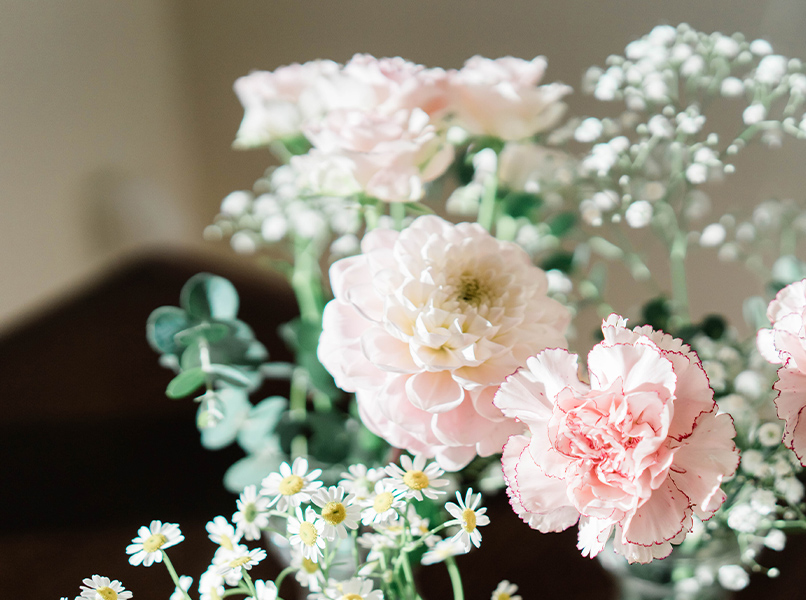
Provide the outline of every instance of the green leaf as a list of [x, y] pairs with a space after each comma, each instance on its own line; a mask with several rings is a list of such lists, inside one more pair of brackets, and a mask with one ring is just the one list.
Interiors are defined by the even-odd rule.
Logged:
[[576, 223], [577, 218], [575, 213], [569, 211], [561, 213], [555, 216], [549, 223], [550, 230], [553, 235], [557, 237], [561, 237], [569, 232], [573, 228]]
[[169, 398], [176, 399], [185, 397], [191, 394], [206, 382], [206, 375], [202, 369], [198, 367], [184, 371], [175, 377], [168, 385], [166, 390], [166, 394]]
[[569, 274], [573, 271], [573, 254], [565, 251], [560, 251], [553, 254], [541, 263], [541, 268], [546, 271], [554, 269], [560, 270], [564, 273]]
[[664, 297], [657, 297], [647, 302], [642, 309], [642, 314], [645, 324], [651, 325], [654, 330], [662, 330], [668, 332], [669, 319], [672, 313], [670, 303], [668, 299]]
[[245, 388], [251, 387], [254, 381], [239, 369], [230, 365], [222, 364], [212, 364], [208, 367], [206, 372], [217, 379], [220, 379], [229, 384], [235, 386]]
[[207, 273], [201, 273], [192, 277], [183, 287], [180, 294], [180, 304], [191, 317], [201, 320], [230, 320], [235, 319], [239, 306], [239, 298], [237, 292], [232, 284], [224, 278]]
[[146, 326], [146, 337], [152, 348], [158, 352], [165, 354], [179, 354], [181, 349], [175, 338], [178, 333], [190, 326], [186, 312], [178, 307], [164, 306], [156, 309], [150, 314]]
[[188, 346], [194, 342], [202, 338], [211, 344], [224, 338], [231, 333], [232, 328], [222, 323], [218, 323], [202, 322], [177, 333], [175, 337], [176, 343], [182, 346]]
[[513, 218], [524, 217], [529, 217], [543, 203], [540, 197], [530, 193], [521, 191], [503, 191], [502, 204], [505, 212]]

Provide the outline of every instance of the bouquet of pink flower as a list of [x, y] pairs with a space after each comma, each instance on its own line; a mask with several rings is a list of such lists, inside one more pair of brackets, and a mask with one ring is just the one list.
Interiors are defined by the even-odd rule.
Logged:
[[[776, 145], [782, 136], [806, 137], [806, 78], [800, 61], [774, 54], [768, 42], [703, 32], [662, 25], [585, 75], [582, 89], [616, 110], [607, 117], [565, 117], [568, 85], [544, 82], [547, 59], [470, 58], [460, 70], [431, 69], [402, 60], [356, 55], [345, 66], [324, 60], [246, 75], [234, 85], [246, 113], [235, 140], [236, 148], [268, 147], [279, 161], [250, 190], [230, 193], [205, 235], [212, 240], [227, 236], [238, 253], [268, 253], [296, 293], [301, 316], [282, 330], [296, 357], [295, 364], [272, 363], [237, 314], [237, 292], [216, 276], [198, 275], [182, 290], [180, 307], [162, 307], [149, 320], [149, 341], [178, 373], [167, 390], [171, 397], [197, 396], [202, 441], [211, 448], [237, 442], [247, 454], [227, 474], [226, 485], [241, 494], [232, 522], [218, 516], [207, 528], [219, 549], [200, 585], [201, 599], [241, 593], [257, 600], [274, 600], [289, 573], [320, 599], [419, 599], [412, 566], [446, 561], [457, 600], [464, 596], [453, 556], [479, 546], [488, 518], [472, 488], [440, 508], [440, 494], [461, 480], [487, 492], [505, 486], [512, 508], [529, 527], [547, 533], [577, 525], [582, 555], [598, 556], [617, 573], [627, 573], [626, 562], [667, 566], [637, 575], [667, 586], [667, 598], [704, 598], [716, 584], [733, 591], [747, 585], [749, 571], [778, 572], [757, 562], [760, 548], [783, 549], [786, 531], [806, 527], [800, 474], [806, 455], [806, 427], [799, 421], [806, 402], [806, 278], [806, 264], [796, 258], [797, 240], [806, 230], [803, 202], [766, 201], [747, 213], [712, 215], [709, 184], [734, 171], [733, 157], [754, 139]], [[747, 336], [723, 314], [694, 318], [687, 291], [699, 261], [709, 256], [750, 266], [770, 295], [744, 298]], [[148, 565], [164, 558], [177, 583], [177, 598], [190, 598], [162, 549], [178, 540], [178, 529], [155, 522], [134, 540], [132, 561]], [[242, 545], [264, 531], [290, 552], [289, 566], [274, 582], [250, 579], [250, 569], [265, 555]], [[707, 112], [720, 97], [743, 99], [732, 136], [711, 132]], [[289, 398], [247, 399], [268, 376], [290, 379]], [[88, 579], [82, 597], [125, 597], [118, 583]], [[633, 277], [630, 290], [607, 287], [608, 274], [618, 265]], [[669, 268], [648, 267], [645, 244], [659, 246]], [[515, 598], [516, 586], [502, 580], [492, 599]], [[589, 351], [584, 366], [568, 348]], [[776, 257], [764, 250], [771, 240], [781, 242]], [[600, 342], [587, 334], [602, 319]], [[337, 559], [347, 543], [350, 560]]]

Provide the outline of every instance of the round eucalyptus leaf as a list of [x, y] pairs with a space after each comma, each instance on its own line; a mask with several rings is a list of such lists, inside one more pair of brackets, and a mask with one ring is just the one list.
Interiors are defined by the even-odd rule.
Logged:
[[207, 273], [199, 273], [191, 278], [183, 287], [180, 294], [180, 304], [191, 317], [202, 320], [231, 320], [236, 318], [239, 306], [239, 298], [237, 292], [232, 284], [224, 278]]
[[164, 306], [153, 310], [147, 321], [146, 328], [146, 337], [152, 348], [163, 354], [177, 354], [182, 350], [176, 339], [176, 335], [189, 327], [190, 323], [186, 312], [178, 307]]
[[169, 398], [176, 399], [188, 396], [206, 382], [206, 373], [199, 367], [184, 371], [171, 380], [166, 389], [166, 394]]

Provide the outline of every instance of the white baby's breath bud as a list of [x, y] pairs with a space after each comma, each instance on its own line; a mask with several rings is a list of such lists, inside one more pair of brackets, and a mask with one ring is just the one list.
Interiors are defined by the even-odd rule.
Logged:
[[347, 234], [341, 236], [332, 242], [330, 246], [330, 253], [335, 257], [348, 256], [356, 254], [360, 251], [360, 242], [355, 234]]
[[727, 77], [722, 82], [720, 86], [720, 93], [725, 97], [740, 97], [744, 92], [744, 86], [741, 80], [735, 77]]
[[772, 47], [768, 41], [762, 39], [758, 39], [751, 42], [749, 48], [751, 52], [757, 56], [765, 56], [773, 53]]
[[693, 185], [701, 184], [707, 181], [708, 177], [708, 169], [704, 164], [695, 163], [688, 166], [686, 170], [686, 177]]
[[446, 133], [446, 139], [450, 144], [457, 145], [461, 145], [468, 139], [469, 135], [467, 131], [463, 127], [453, 126], [448, 129]]
[[651, 221], [654, 212], [651, 204], [647, 201], [643, 200], [639, 200], [631, 204], [625, 213], [625, 218], [629, 226], [636, 229], [646, 227]]
[[806, 76], [802, 73], [792, 73], [789, 78], [789, 86], [791, 91], [799, 94], [802, 96], [806, 96]]
[[765, 383], [762, 375], [755, 371], [751, 370], [744, 370], [735, 377], [734, 385], [736, 392], [753, 399], [758, 398], [766, 389]]
[[253, 195], [247, 191], [234, 191], [227, 195], [222, 201], [220, 211], [224, 214], [236, 217], [241, 215], [247, 210], [253, 199]]
[[772, 579], [774, 579], [780, 576], [780, 571], [778, 568], [772, 567], [767, 570], [767, 576]]
[[676, 119], [678, 130], [686, 134], [691, 135], [697, 134], [702, 128], [705, 122], [705, 116], [692, 112], [684, 112], [677, 115]]
[[745, 222], [739, 225], [736, 230], [736, 237], [737, 241], [744, 243], [752, 243], [756, 237], [755, 233], [755, 229], [751, 223]]
[[491, 148], [484, 148], [473, 156], [473, 164], [475, 172], [474, 177], [478, 177], [480, 179], [493, 175], [497, 172], [497, 168], [498, 158], [496, 152]]
[[591, 117], [583, 120], [574, 132], [574, 139], [580, 142], [585, 143], [593, 142], [601, 136], [603, 129], [602, 122], [596, 118]]
[[268, 242], [274, 242], [278, 241], [284, 237], [288, 228], [287, 222], [284, 216], [279, 214], [278, 214], [267, 217], [263, 222], [261, 226], [261, 236]]
[[770, 490], [760, 489], [753, 492], [751, 496], [751, 506], [755, 511], [764, 516], [772, 514], [775, 510], [776, 506], [776, 495]]
[[750, 449], [743, 451], [740, 466], [740, 469], [749, 475], [754, 476], [762, 476], [765, 470], [769, 470], [769, 466], [767, 465], [763, 455], [760, 451], [754, 449]]
[[731, 59], [735, 57], [739, 53], [740, 47], [737, 41], [725, 35], [720, 35], [714, 45], [714, 52], [726, 58]]
[[697, 54], [694, 54], [687, 59], [681, 66], [680, 70], [682, 75], [686, 77], [692, 77], [701, 73], [705, 67], [705, 62], [703, 57]]
[[699, 242], [702, 247], [713, 247], [718, 246], [724, 242], [726, 237], [726, 232], [724, 227], [718, 223], [712, 223], [703, 229]]
[[739, 504], [730, 509], [727, 521], [728, 526], [735, 531], [746, 533], [751, 533], [756, 530], [762, 518], [761, 514], [748, 504]]
[[255, 252], [257, 248], [254, 232], [243, 230], [234, 233], [230, 240], [231, 246], [237, 253], [244, 254], [251, 254]]
[[618, 195], [613, 190], [608, 190], [595, 193], [592, 198], [592, 200], [596, 207], [604, 211], [609, 211], [616, 207], [619, 201]]
[[552, 269], [546, 272], [548, 283], [548, 289], [550, 293], [568, 294], [572, 291], [573, 287], [571, 280], [561, 271], [557, 269]]
[[749, 584], [749, 576], [742, 566], [736, 565], [722, 565], [718, 571], [718, 581], [722, 587], [729, 590], [736, 591], [743, 589]]
[[754, 125], [764, 120], [767, 115], [767, 109], [761, 104], [752, 104], [746, 108], [743, 113], [743, 120], [746, 125]]
[[775, 490], [784, 496], [785, 500], [790, 504], [795, 505], [799, 503], [803, 499], [804, 491], [804, 486], [796, 477], [789, 477], [781, 479], [775, 481]]
[[780, 551], [784, 550], [786, 543], [786, 534], [782, 531], [777, 529], [773, 529], [764, 537], [764, 546], [775, 551]]
[[762, 446], [769, 447], [774, 447], [781, 443], [783, 432], [781, 425], [777, 423], [769, 422], [759, 426], [757, 434], [759, 442]]
[[670, 55], [670, 62], [673, 64], [678, 65], [682, 63], [686, 60], [691, 56], [693, 52], [692, 48], [688, 44], [682, 43], [677, 43], [672, 49]]
[[787, 71], [787, 63], [786, 58], [780, 55], [767, 55], [762, 58], [756, 70], [755, 79], [759, 82], [767, 85], [774, 86], [779, 83]]
[[213, 224], [205, 227], [203, 231], [203, 239], [206, 241], [219, 241], [223, 239], [223, 232], [218, 225]]
[[649, 40], [655, 44], [668, 46], [674, 42], [677, 36], [677, 32], [675, 28], [669, 25], [658, 25], [653, 28], [647, 36]]
[[597, 227], [602, 225], [602, 212], [593, 199], [585, 199], [580, 204], [580, 213], [584, 221], [589, 225]]
[[667, 118], [661, 115], [655, 115], [650, 118], [647, 124], [647, 127], [650, 134], [656, 137], [665, 138], [671, 138], [674, 134], [674, 128]]

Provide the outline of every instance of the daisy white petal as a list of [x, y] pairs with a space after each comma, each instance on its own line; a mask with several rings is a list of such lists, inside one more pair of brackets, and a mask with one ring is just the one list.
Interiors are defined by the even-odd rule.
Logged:
[[445, 560], [450, 557], [466, 553], [467, 550], [464, 544], [451, 538], [444, 539], [435, 544], [433, 548], [424, 553], [420, 564], [427, 565], [436, 564]]
[[458, 524], [462, 528], [451, 538], [465, 545], [466, 551], [470, 550], [471, 544], [479, 548], [482, 536], [477, 527], [488, 525], [490, 521], [486, 514], [486, 507], [477, 508], [481, 500], [481, 494], [473, 495], [472, 488], [469, 488], [464, 499], [457, 490], [456, 494], [458, 505], [450, 502], [445, 505], [446, 510], [455, 518], [445, 524]]
[[493, 592], [490, 600], [522, 600], [521, 595], [515, 595], [518, 589], [517, 585], [511, 583], [507, 580], [502, 580]]
[[223, 516], [217, 516], [211, 521], [207, 523], [206, 528], [208, 536], [211, 541], [228, 550], [232, 550], [238, 543], [241, 539], [243, 533], [236, 531], [235, 527]]
[[110, 580], [109, 578], [94, 574], [91, 578], [84, 579], [81, 588], [81, 594], [78, 598], [93, 600], [126, 600], [132, 598], [132, 592], [126, 590], [118, 580]]
[[239, 571], [242, 569], [250, 570], [267, 556], [266, 551], [262, 549], [255, 549], [249, 550], [241, 546], [228, 554], [225, 560], [218, 568], [218, 573], [225, 576], [231, 571], [235, 570]]
[[412, 460], [408, 455], [403, 455], [400, 460], [400, 466], [393, 464], [387, 466], [385, 470], [388, 476], [387, 481], [391, 481], [395, 488], [401, 491], [407, 497], [422, 501], [423, 496], [433, 499], [446, 492], [436, 489], [450, 484], [447, 479], [438, 479], [444, 472], [434, 461], [426, 466], [426, 460], [424, 456], [418, 455]]
[[148, 567], [154, 563], [162, 562], [162, 550], [172, 546], [184, 540], [178, 525], [168, 523], [164, 524], [160, 521], [154, 519], [148, 527], [139, 527], [138, 535], [126, 549], [126, 553], [131, 555], [128, 561], [134, 566], [142, 565]]
[[255, 485], [251, 485], [246, 487], [236, 502], [237, 510], [233, 515], [232, 521], [236, 526], [238, 536], [241, 535], [247, 540], [256, 540], [260, 538], [261, 534], [261, 529], [268, 527], [269, 520], [267, 511], [270, 505], [269, 499], [257, 493], [257, 489]]
[[358, 528], [358, 522], [360, 518], [361, 508], [354, 501], [352, 493], [345, 498], [345, 493], [343, 488], [339, 486], [320, 490], [313, 495], [311, 501], [321, 508], [321, 517], [324, 522], [323, 537], [328, 540], [343, 539], [347, 537], [347, 529], [353, 530]]
[[289, 542], [292, 546], [297, 545], [301, 547], [303, 557], [317, 563], [322, 554], [322, 551], [325, 546], [325, 540], [323, 536], [324, 523], [320, 517], [316, 514], [312, 508], [308, 507], [304, 515], [299, 507], [296, 508], [296, 515], [288, 519], [287, 531], [290, 535]]
[[279, 472], [272, 473], [262, 480], [261, 494], [270, 498], [270, 506], [276, 504], [278, 510], [283, 511], [290, 507], [295, 507], [310, 501], [312, 493], [322, 486], [322, 482], [316, 479], [321, 475], [321, 469], [315, 469], [308, 472], [308, 461], [302, 457], [297, 457], [290, 466], [286, 461], [280, 465]]
[[179, 577], [179, 585], [171, 595], [169, 600], [184, 600], [186, 595], [182, 592], [188, 592], [193, 581], [193, 577], [183, 575]]
[[404, 509], [405, 505], [403, 498], [403, 493], [392, 483], [388, 480], [377, 482], [374, 487], [374, 492], [361, 504], [365, 507], [362, 513], [362, 523], [367, 526], [374, 524], [385, 524], [398, 518], [398, 510]]

